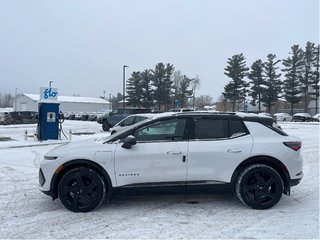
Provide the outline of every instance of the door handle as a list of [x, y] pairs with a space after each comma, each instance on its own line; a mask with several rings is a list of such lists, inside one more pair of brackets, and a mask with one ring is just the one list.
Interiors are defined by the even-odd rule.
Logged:
[[174, 150], [172, 151], [167, 151], [167, 154], [178, 155], [180, 155], [182, 153], [180, 149], [180, 151], [178, 150]]
[[238, 149], [228, 149], [227, 152], [230, 153], [238, 153], [242, 152], [242, 150]]

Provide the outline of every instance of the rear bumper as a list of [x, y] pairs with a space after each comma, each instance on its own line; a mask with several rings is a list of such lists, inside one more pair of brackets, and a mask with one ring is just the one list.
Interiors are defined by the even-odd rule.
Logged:
[[40, 189], [40, 191], [49, 196], [52, 197], [53, 201], [54, 200], [57, 198], [54, 193], [53, 191], [44, 191]]

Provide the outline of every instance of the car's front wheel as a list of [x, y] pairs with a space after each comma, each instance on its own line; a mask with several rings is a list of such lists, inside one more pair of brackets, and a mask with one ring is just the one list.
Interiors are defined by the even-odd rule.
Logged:
[[238, 198], [246, 205], [254, 209], [267, 209], [272, 207], [280, 201], [284, 188], [282, 179], [278, 172], [272, 168], [266, 165], [262, 164], [254, 164], [246, 167], [240, 174], [237, 179], [235, 189]]
[[79, 167], [71, 170], [63, 175], [59, 184], [58, 188], [58, 192], [60, 200], [65, 207], [70, 210], [74, 212], [87, 212], [92, 210], [99, 206], [103, 201], [105, 197], [106, 193], [106, 187], [105, 182], [100, 174], [93, 170], [88, 168], [83, 167]]

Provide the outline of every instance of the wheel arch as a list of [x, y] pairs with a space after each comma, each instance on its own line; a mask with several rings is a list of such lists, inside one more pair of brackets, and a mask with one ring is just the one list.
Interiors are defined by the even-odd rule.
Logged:
[[281, 177], [283, 181], [284, 187], [284, 193], [288, 195], [290, 195], [290, 176], [287, 167], [279, 160], [275, 158], [270, 156], [261, 155], [259, 156], [254, 156], [247, 159], [240, 163], [235, 170], [231, 178], [231, 182], [234, 186], [239, 175], [244, 169], [246, 167], [249, 165], [256, 164], [264, 164], [276, 170]]
[[52, 194], [52, 198], [54, 199], [58, 198], [58, 186], [60, 181], [64, 174], [71, 170], [75, 168], [82, 167], [86, 167], [96, 171], [102, 176], [107, 186], [107, 189], [109, 193], [111, 193], [112, 187], [112, 182], [110, 177], [106, 170], [99, 164], [90, 160], [82, 159], [76, 159], [78, 160], [73, 160], [65, 163], [59, 167], [58, 167], [56, 171], [59, 169], [59, 171], [53, 175], [50, 187], [50, 190]]

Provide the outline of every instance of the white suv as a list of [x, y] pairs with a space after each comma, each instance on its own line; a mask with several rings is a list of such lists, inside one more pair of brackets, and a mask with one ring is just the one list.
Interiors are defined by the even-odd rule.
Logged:
[[238, 198], [246, 205], [255, 209], [267, 209], [275, 205], [280, 199], [283, 193], [289, 195], [291, 186], [297, 185], [303, 177], [302, 168], [302, 159], [300, 154], [301, 142], [298, 138], [289, 136], [277, 128], [272, 127], [273, 118], [256, 115], [218, 114], [195, 112], [180, 113], [140, 122], [109, 137], [94, 140], [72, 143], [57, 147], [47, 153], [41, 163], [39, 174], [40, 190], [56, 199], [59, 197], [63, 205], [68, 209], [75, 212], [87, 212], [99, 206], [105, 198], [109, 197], [113, 188], [178, 185], [231, 184]]

